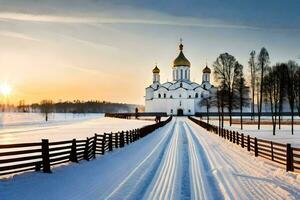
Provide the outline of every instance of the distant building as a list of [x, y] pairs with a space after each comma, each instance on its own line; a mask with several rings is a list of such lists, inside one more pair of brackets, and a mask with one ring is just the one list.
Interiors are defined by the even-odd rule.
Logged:
[[183, 45], [182, 42], [179, 46], [179, 54], [173, 63], [172, 70], [173, 82], [160, 83], [160, 70], [156, 65], [152, 71], [153, 75], [153, 82], [150, 86], [146, 88], [145, 103], [145, 112], [165, 112], [170, 115], [193, 115], [197, 112], [204, 111], [205, 108], [200, 106], [200, 102], [202, 98], [209, 95], [214, 88], [210, 82], [211, 69], [206, 66], [203, 70], [202, 79], [202, 83], [200, 84], [190, 81], [190, 72], [191, 64], [185, 56], [183, 52]]

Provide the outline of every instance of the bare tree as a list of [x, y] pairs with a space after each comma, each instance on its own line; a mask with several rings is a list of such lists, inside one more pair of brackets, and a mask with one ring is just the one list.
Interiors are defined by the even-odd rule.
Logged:
[[258, 120], [258, 129], [260, 129], [260, 122], [262, 110], [263, 93], [264, 79], [264, 72], [269, 63], [269, 54], [267, 50], [263, 47], [260, 52], [258, 56], [258, 66], [260, 69], [260, 74], [261, 78], [260, 79], [260, 98], [259, 103]]
[[295, 101], [297, 101], [296, 97], [297, 95], [297, 89], [299, 93], [299, 90], [300, 88], [297, 88], [297, 79], [298, 77], [298, 82], [300, 82], [299, 79], [300, 77], [297, 76], [297, 71], [299, 71], [299, 67], [297, 63], [293, 61], [289, 61], [287, 65], [287, 93], [288, 101], [290, 106], [291, 116], [291, 131], [293, 136], [294, 130], [294, 117]]
[[230, 121], [230, 127], [232, 124], [232, 112], [234, 108], [237, 108], [237, 105], [234, 103], [238, 100], [235, 97], [235, 90], [234, 86], [236, 81], [238, 81], [238, 76], [239, 78], [241, 71], [242, 73], [242, 65], [239, 64], [233, 56], [227, 53], [223, 53], [218, 57], [214, 63], [214, 71], [215, 81], [219, 84], [219, 88], [220, 88], [225, 98], [223, 103], [226, 105], [229, 113]]
[[49, 113], [53, 112], [53, 104], [52, 100], [42, 100], [40, 104], [41, 114], [42, 112], [45, 116], [45, 121], [48, 121], [48, 117]]
[[[239, 99], [239, 103], [240, 115], [240, 124], [242, 130], [243, 128], [243, 107], [248, 106], [249, 104], [250, 99], [249, 96], [249, 87], [246, 86], [246, 82], [244, 78], [243, 72], [240, 72], [238, 78], [236, 79], [238, 79], [235, 84], [236, 92]], [[242, 69], [242, 65], [240, 68]]]
[[252, 98], [251, 111], [251, 115], [252, 113], [251, 119], [254, 119], [255, 109], [254, 107], [255, 103], [255, 96], [256, 80], [256, 70], [255, 55], [256, 53], [253, 49], [250, 54], [250, 58], [248, 62], [250, 70], [250, 81]]
[[279, 95], [279, 110], [278, 115], [279, 113], [278, 120], [278, 126], [280, 130], [281, 128], [281, 122], [283, 107], [284, 102], [286, 98], [287, 93], [286, 91], [287, 89], [286, 84], [288, 80], [287, 79], [287, 72], [288, 74], [287, 64], [283, 63], [279, 64], [276, 65], [278, 65], [277, 69], [278, 69], [280, 85], [279, 90], [280, 88]]
[[207, 123], [209, 123], [209, 111], [211, 107], [212, 103], [212, 98], [211, 93], [208, 95], [203, 97], [201, 101], [200, 100], [200, 104], [201, 108], [203, 105], [206, 109], [207, 117]]
[[296, 70], [295, 81], [295, 100], [298, 113], [299, 118], [300, 116], [300, 68], [298, 68], [297, 72]]
[[264, 91], [264, 95], [266, 100], [269, 100], [271, 112], [272, 114], [273, 134], [274, 135], [275, 135], [277, 119], [279, 103], [280, 93], [280, 77], [279, 72], [280, 72], [278, 64], [277, 66], [273, 66], [272, 68], [267, 68], [267, 73], [264, 78], [264, 86], [265, 90]]

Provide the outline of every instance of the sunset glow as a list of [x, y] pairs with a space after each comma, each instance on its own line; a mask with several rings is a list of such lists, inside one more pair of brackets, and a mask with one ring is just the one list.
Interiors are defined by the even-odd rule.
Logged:
[[0, 91], [2, 95], [6, 97], [10, 95], [12, 90], [10, 86], [8, 84], [4, 83], [5, 84], [0, 85]]
[[[296, 5], [272, 5], [274, 12], [269, 13], [264, 10], [260, 15], [254, 15], [249, 9], [256, 4], [248, 3], [231, 6], [209, 3], [188, 5], [182, 2], [170, 7], [167, 0], [160, 5], [145, 3], [144, 7], [136, 1], [127, 4], [102, 1], [49, 1], [38, 4], [33, 0], [23, 1], [4, 1], [0, 11], [0, 66], [1, 70], [0, 80], [12, 80], [14, 92], [10, 96], [10, 103], [16, 103], [23, 99], [28, 103], [38, 102], [44, 99], [53, 99], [54, 101], [79, 99], [84, 100], [96, 99], [110, 101], [144, 104], [144, 88], [151, 83], [151, 71], [156, 62], [161, 71], [161, 80], [171, 80], [172, 64], [173, 59], [177, 56], [179, 39], [183, 38], [185, 49], [191, 63], [191, 81], [201, 82], [202, 71], [207, 63], [210, 68], [220, 53], [228, 52], [235, 56], [246, 68], [248, 64], [249, 54], [252, 49], [259, 49], [264, 45], [271, 53], [272, 62], [282, 62], [292, 59], [296, 59], [299, 55], [300, 49], [299, 45], [293, 45], [300, 43], [299, 32], [299, 20], [294, 19], [298, 12]], [[248, 8], [246, 13], [240, 16], [232, 17], [232, 13], [244, 6]], [[281, 15], [279, 20], [277, 13], [281, 13], [282, 8], [290, 11]], [[294, 22], [288, 25], [292, 15]], [[245, 18], [246, 14], [253, 17]], [[223, 15], [217, 13], [222, 10]]]

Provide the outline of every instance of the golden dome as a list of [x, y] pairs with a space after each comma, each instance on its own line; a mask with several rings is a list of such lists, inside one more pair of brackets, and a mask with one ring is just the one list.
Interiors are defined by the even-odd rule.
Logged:
[[157, 66], [157, 64], [154, 69], [151, 71], [154, 73], [160, 73], [160, 70]]
[[190, 67], [191, 63], [189, 61], [184, 55], [182, 51], [183, 49], [183, 45], [181, 44], [180, 43], [179, 48], [180, 52], [176, 59], [174, 60], [173, 65], [174, 67], [179, 66], [186, 66]]
[[207, 65], [206, 66], [203, 70], [203, 73], [211, 73], [210, 67], [209, 69]]

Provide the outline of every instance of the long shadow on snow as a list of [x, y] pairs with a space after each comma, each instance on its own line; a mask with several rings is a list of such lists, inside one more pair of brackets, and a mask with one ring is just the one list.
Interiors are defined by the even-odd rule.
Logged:
[[202, 146], [194, 134], [193, 130], [191, 129], [190, 125], [187, 124], [187, 126], [189, 130], [192, 134], [191, 134], [193, 139], [195, 142], [198, 153], [199, 151], [200, 158], [202, 162], [204, 168], [206, 172], [204, 175], [205, 177], [206, 175], [206, 180], [209, 182], [205, 183], [209, 186], [211, 193], [211, 194], [213, 197], [213, 199], [219, 200], [224, 198], [222, 194], [215, 178], [212, 172], [212, 168], [209, 162], [204, 150]]

